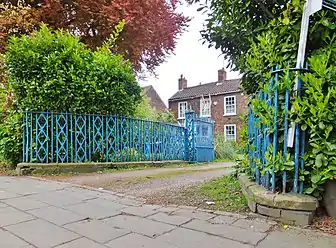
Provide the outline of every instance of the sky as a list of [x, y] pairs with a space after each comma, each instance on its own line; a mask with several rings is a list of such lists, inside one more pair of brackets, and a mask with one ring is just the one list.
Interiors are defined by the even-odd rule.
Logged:
[[[153, 85], [153, 86], [168, 107], [168, 100], [178, 89], [178, 79], [182, 73], [188, 81], [188, 87], [197, 85], [200, 83], [207, 83], [217, 81], [217, 71], [223, 67], [223, 65], [227, 65], [227, 61], [224, 61], [220, 51], [213, 48], [208, 48], [208, 43], [202, 44], [200, 32], [201, 31], [207, 15], [197, 11], [198, 5], [188, 6], [180, 6], [178, 11], [183, 13], [187, 16], [193, 18], [186, 32], [184, 32], [177, 42], [175, 54], [168, 57], [166, 62], [162, 64], [156, 69], [157, 77], [150, 76], [139, 82], [141, 86]], [[228, 73], [227, 75], [228, 79], [231, 79], [239, 77], [239, 73], [230, 71], [229, 69], [226, 69]]]

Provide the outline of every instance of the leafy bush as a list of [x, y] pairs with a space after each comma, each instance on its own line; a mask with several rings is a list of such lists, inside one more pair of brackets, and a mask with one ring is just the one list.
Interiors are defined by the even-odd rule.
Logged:
[[80, 113], [104, 113], [126, 115], [134, 114], [135, 107], [141, 98], [140, 88], [137, 84], [135, 74], [130, 63], [124, 60], [121, 56], [111, 54], [108, 49], [102, 48], [94, 52], [88, 49], [75, 37], [62, 31], [51, 32], [46, 26], [42, 26], [40, 30], [31, 36], [11, 37], [5, 61], [9, 71], [9, 85], [15, 95], [14, 103], [19, 110], [50, 111]]
[[0, 160], [7, 163], [11, 165], [16, 165], [20, 160], [20, 154], [22, 146], [22, 135], [21, 131], [22, 121], [22, 114], [18, 112], [12, 112], [7, 115], [4, 120], [0, 124]]
[[220, 135], [220, 134], [215, 136], [215, 159], [218, 160], [234, 160], [236, 155], [236, 153], [235, 146], [233, 142], [229, 142], [225, 141], [225, 139], [224, 135]]
[[136, 77], [131, 64], [118, 55], [111, 54], [106, 45], [94, 52], [88, 49], [75, 37], [62, 31], [51, 32], [46, 26], [41, 26], [40, 31], [34, 33], [30, 36], [12, 37], [5, 55], [5, 67], [0, 63], [0, 70], [8, 69], [8, 85], [2, 85], [0, 95], [3, 105], [5, 97], [11, 95], [11, 104], [5, 107], [1, 105], [0, 134], [0, 153], [1, 159], [12, 164], [18, 163], [20, 158], [20, 152], [22, 148], [22, 132], [21, 128], [22, 122], [21, 114], [23, 110], [36, 111], [47, 111], [81, 113], [94, 113], [128, 115], [133, 115], [136, 107], [141, 100], [141, 90], [136, 81]]
[[305, 155], [305, 169], [300, 172], [301, 181], [306, 180], [306, 187], [305, 192], [317, 196], [324, 190], [324, 185], [328, 180], [333, 179], [336, 175], [336, 131], [335, 127], [336, 117], [336, 67], [335, 63], [336, 55], [336, 46], [333, 42], [329, 49], [321, 51], [317, 54], [309, 59], [310, 71], [303, 76], [303, 80], [305, 89], [305, 95], [301, 98], [296, 99], [294, 106], [295, 113], [293, 117], [297, 123], [301, 123], [301, 129], [306, 130], [309, 136], [308, 142], [309, 148]]

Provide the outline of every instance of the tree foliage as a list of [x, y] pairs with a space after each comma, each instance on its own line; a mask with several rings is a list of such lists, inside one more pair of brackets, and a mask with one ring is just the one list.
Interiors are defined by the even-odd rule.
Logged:
[[[101, 0], [23, 0], [22, 3], [25, 8], [30, 7], [26, 11], [30, 13], [38, 14], [38, 19], [53, 28], [62, 28], [80, 37], [81, 41], [90, 47], [95, 49], [100, 46], [109, 38], [111, 33], [114, 28], [120, 21], [125, 20], [125, 26], [118, 39], [113, 52], [121, 54], [132, 62], [138, 71], [145, 68], [152, 72], [154, 71], [155, 67], [164, 61], [167, 55], [172, 53], [175, 47], [176, 40], [180, 34], [184, 31], [189, 19], [176, 10], [180, 0], [115, 0], [111, 1]], [[5, 0], [4, 2], [16, 7], [19, 0]], [[0, 13], [0, 23], [6, 21], [6, 15], [2, 16]], [[15, 23], [20, 21], [10, 17], [11, 22]]]
[[[210, 46], [214, 46], [221, 50], [226, 59], [229, 59], [230, 65], [235, 70], [239, 70], [244, 73], [243, 86], [248, 93], [255, 92], [258, 87], [261, 76], [257, 73], [250, 70], [250, 65], [246, 61], [246, 55], [255, 49], [254, 44], [260, 44], [261, 37], [265, 38], [267, 42], [273, 42], [273, 47], [277, 52], [277, 57], [270, 57], [269, 52], [260, 45], [257, 49], [261, 49], [261, 56], [258, 66], [264, 67], [262, 74], [266, 70], [270, 70], [273, 65], [286, 63], [294, 67], [296, 58], [299, 39], [303, 6], [304, 0], [293, 0], [289, 1], [281, 0], [264, 0], [260, 1], [250, 0], [222, 0], [200, 1], [196, 0], [190, 2], [202, 2], [201, 10], [206, 12], [208, 16], [206, 27], [201, 33], [205, 41], [210, 42]], [[335, 33], [335, 26], [336, 16], [334, 12], [329, 10], [324, 10], [314, 15], [311, 19], [307, 50], [307, 55], [310, 56], [317, 50], [326, 46], [325, 39]]]

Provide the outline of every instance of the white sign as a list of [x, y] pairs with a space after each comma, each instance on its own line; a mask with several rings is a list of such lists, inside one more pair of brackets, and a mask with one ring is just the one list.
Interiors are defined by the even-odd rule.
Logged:
[[307, 0], [309, 5], [308, 15], [310, 16], [319, 11], [322, 9], [322, 5], [323, 1], [321, 0]]

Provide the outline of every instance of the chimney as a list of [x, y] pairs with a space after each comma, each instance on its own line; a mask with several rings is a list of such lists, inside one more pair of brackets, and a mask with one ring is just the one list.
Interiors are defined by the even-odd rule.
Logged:
[[227, 77], [227, 74], [225, 70], [223, 69], [225, 68], [218, 70], [218, 83], [224, 83], [222, 82], [226, 81]]
[[183, 89], [187, 88], [187, 81], [183, 75], [181, 75], [181, 76], [178, 80], [178, 88], [179, 90], [183, 90]]

